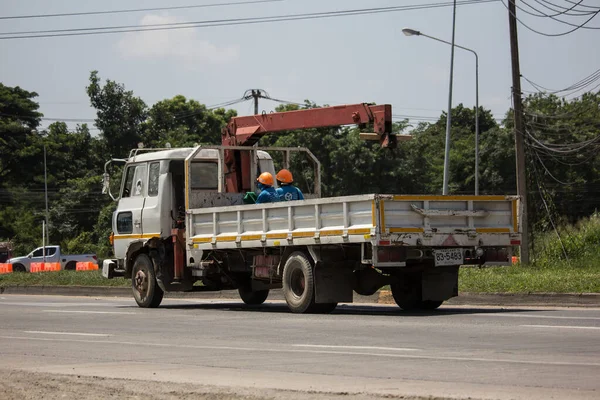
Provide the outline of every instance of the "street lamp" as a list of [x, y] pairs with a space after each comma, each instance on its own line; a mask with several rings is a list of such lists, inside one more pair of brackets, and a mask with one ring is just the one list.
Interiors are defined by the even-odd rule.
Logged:
[[[475, 56], [476, 72], [476, 88], [475, 133], [475, 195], [479, 195], [479, 105], [478, 100], [479, 96], [478, 91], [478, 54], [473, 50], [456, 44], [453, 46], [471, 52]], [[424, 34], [419, 31], [407, 28], [406, 28], [401, 31], [407, 36], [423, 36], [431, 39], [440, 42], [450, 45], [453, 45], [450, 42], [434, 37]], [[450, 109], [448, 112], [448, 118], [450, 118]], [[447, 166], [445, 166], [445, 174], [446, 170]]]

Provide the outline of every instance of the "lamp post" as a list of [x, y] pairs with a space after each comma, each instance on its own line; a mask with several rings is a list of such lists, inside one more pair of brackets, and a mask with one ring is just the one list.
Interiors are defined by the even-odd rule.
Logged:
[[[475, 195], [479, 195], [479, 104], [478, 100], [479, 96], [478, 77], [478, 55], [474, 50], [458, 45], [454, 44], [455, 47], [471, 52], [475, 57], [475, 61], [476, 71], [475, 75], [476, 85], [476, 99], [475, 122]], [[406, 28], [401, 31], [407, 36], [421, 36], [429, 38], [436, 41], [451, 45], [452, 43], [441, 39], [424, 34], [419, 31], [407, 28]], [[450, 109], [448, 112], [448, 119], [450, 114]], [[446, 172], [446, 165], [445, 167], [445, 174]]]

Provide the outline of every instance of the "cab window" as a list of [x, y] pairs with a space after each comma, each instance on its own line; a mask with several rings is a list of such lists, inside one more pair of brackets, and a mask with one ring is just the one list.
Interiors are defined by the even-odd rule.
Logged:
[[149, 165], [148, 191], [148, 196], [154, 197], [158, 195], [159, 185], [160, 162], [154, 162]]
[[193, 162], [191, 165], [191, 189], [202, 190], [218, 190], [218, 164], [213, 162]]
[[132, 165], [127, 168], [126, 177], [122, 197], [131, 197], [144, 196], [145, 192], [144, 193], [146, 178], [146, 164], [140, 164], [138, 165]]

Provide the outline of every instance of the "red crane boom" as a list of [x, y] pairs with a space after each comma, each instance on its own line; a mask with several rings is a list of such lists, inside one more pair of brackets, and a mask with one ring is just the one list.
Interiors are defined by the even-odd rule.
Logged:
[[[237, 117], [232, 118], [222, 133], [222, 146], [252, 146], [264, 135], [268, 133], [293, 130], [356, 124], [363, 125], [372, 124], [375, 133], [371, 134], [374, 139], [378, 139], [382, 147], [394, 148], [396, 144], [396, 137], [392, 132], [392, 112], [391, 105], [370, 105], [362, 103], [356, 104], [273, 113], [265, 113], [257, 115]], [[225, 160], [227, 192], [242, 192], [250, 189], [250, 162], [248, 153], [237, 150], [226, 151]]]

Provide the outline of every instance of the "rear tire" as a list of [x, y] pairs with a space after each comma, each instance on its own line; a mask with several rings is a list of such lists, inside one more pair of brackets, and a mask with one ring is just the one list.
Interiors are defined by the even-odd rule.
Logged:
[[391, 284], [392, 295], [397, 305], [402, 309], [406, 311], [411, 311], [420, 309], [422, 304], [421, 297], [421, 284], [420, 273], [418, 276], [412, 275], [404, 274], [399, 276], [399, 282]]
[[434, 310], [438, 308], [442, 305], [444, 301], [424, 300], [422, 300], [419, 306], [420, 309], [425, 310]]
[[71, 261], [66, 264], [64, 269], [67, 270], [76, 270], [76, 263], [73, 261]]
[[26, 273], [27, 271], [24, 265], [20, 264], [14, 264], [13, 267], [13, 272]]
[[259, 305], [264, 303], [267, 298], [269, 294], [269, 289], [264, 290], [252, 291], [250, 285], [247, 286], [243, 286], [238, 289], [239, 294], [243, 302], [248, 305]]
[[283, 291], [285, 299], [289, 309], [294, 313], [303, 313], [310, 312], [315, 305], [314, 300], [314, 278], [312, 265], [306, 255], [302, 252], [293, 252], [285, 264], [283, 272]]
[[318, 314], [329, 314], [335, 310], [338, 304], [339, 303], [315, 303], [311, 309], [310, 312], [312, 312]]
[[159, 306], [163, 298], [164, 294], [163, 290], [158, 285], [156, 278], [153, 264], [149, 256], [145, 254], [139, 254], [136, 259], [132, 271], [132, 288], [134, 297], [139, 307], [146, 308], [155, 308]]

